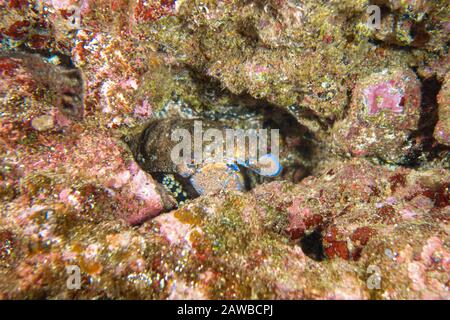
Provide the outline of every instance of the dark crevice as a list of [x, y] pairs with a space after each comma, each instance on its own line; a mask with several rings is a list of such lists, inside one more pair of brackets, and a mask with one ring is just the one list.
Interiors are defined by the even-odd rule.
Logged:
[[385, 49], [390, 49], [400, 51], [405, 51], [409, 53], [414, 48], [409, 46], [401, 45], [393, 43], [388, 43], [384, 41], [378, 39], [371, 38], [367, 40], [369, 41], [368, 42], [378, 47]]
[[335, 122], [346, 118], [349, 114], [351, 109], [350, 107], [352, 98], [352, 90], [347, 90], [346, 93], [347, 98], [347, 102], [343, 111], [342, 115], [337, 119], [335, 119], [331, 125], [330, 123], [330, 128], [332, 127]]
[[[308, 128], [299, 123], [294, 115], [286, 109], [280, 107], [264, 99], [257, 99], [246, 92], [239, 94], [235, 94], [223, 87], [218, 80], [206, 75], [198, 70], [186, 65], [185, 68], [189, 71], [191, 79], [205, 91], [200, 95], [209, 99], [208, 103], [214, 103], [213, 99], [207, 96], [218, 97], [225, 96], [230, 97], [230, 105], [238, 105], [243, 109], [247, 109], [249, 113], [257, 114], [261, 114], [265, 117], [264, 128], [276, 128], [280, 129], [280, 135], [285, 137], [290, 136], [305, 137], [301, 150], [306, 155], [311, 153], [312, 143], [314, 140], [314, 134], [307, 129]], [[203, 117], [213, 120], [222, 120], [223, 114], [205, 110], [203, 111], [199, 110], [198, 113]], [[324, 130], [329, 125], [320, 120], [317, 116], [310, 111], [308, 116], [312, 119], [317, 121]], [[209, 89], [211, 92], [208, 94]]]
[[402, 165], [411, 168], [417, 168], [421, 166], [424, 160], [431, 161], [441, 156], [443, 149], [449, 149], [437, 144], [433, 136], [434, 129], [438, 120], [438, 107], [437, 96], [441, 89], [442, 84], [435, 76], [427, 79], [420, 79], [422, 83], [422, 90], [421, 112], [418, 129], [410, 135], [409, 140], [412, 144], [411, 150], [404, 158]]
[[316, 229], [312, 232], [304, 236], [300, 239], [300, 246], [304, 254], [310, 258], [316, 261], [323, 261], [326, 257], [323, 245], [323, 237], [320, 229]]
[[[129, 146], [139, 165], [161, 183], [168, 175], [172, 174], [171, 179], [176, 179], [177, 183], [181, 184], [189, 199], [193, 199], [199, 196], [192, 186], [192, 181], [183, 177], [170, 169], [163, 172], [154, 166], [151, 158], [166, 147], [148, 150], [148, 144], [145, 143], [151, 139], [157, 139], [166, 128], [161, 128], [159, 122], [171, 119], [176, 122], [176, 119], [183, 119], [190, 121], [197, 119], [216, 123], [217, 127], [231, 128], [235, 125], [243, 125], [251, 128], [254, 124], [266, 129], [279, 129], [280, 139], [285, 142], [281, 148], [280, 158], [283, 168], [281, 175], [275, 179], [298, 182], [309, 174], [312, 170], [308, 166], [315, 163], [311, 160], [315, 146], [314, 135], [305, 127], [298, 123], [297, 119], [287, 110], [277, 106], [263, 99], [256, 99], [247, 93], [235, 94], [222, 87], [219, 81], [191, 67], [185, 67], [196, 88], [196, 93], [203, 105], [196, 109], [184, 103], [181, 98], [175, 95], [171, 98], [174, 104], [170, 103], [157, 114], [154, 120], [146, 124], [139, 132], [135, 132], [124, 139]], [[244, 190], [250, 190], [259, 184], [271, 181], [275, 178], [263, 177], [244, 167], [238, 166], [244, 180]], [[226, 105], [220, 104], [221, 98], [226, 98]], [[171, 122], [165, 126], [172, 126]]]
[[428, 132], [433, 130], [438, 120], [438, 106], [437, 97], [441, 89], [442, 84], [435, 76], [428, 79], [421, 79], [422, 83], [422, 93], [421, 112], [421, 116], [419, 124], [419, 128], [422, 130], [428, 130]]
[[430, 39], [430, 35], [428, 33], [426, 29], [426, 26], [424, 22], [420, 22], [422, 23], [416, 23], [412, 25], [411, 30], [411, 37], [414, 39], [411, 45], [415, 47], [421, 47], [425, 45]]

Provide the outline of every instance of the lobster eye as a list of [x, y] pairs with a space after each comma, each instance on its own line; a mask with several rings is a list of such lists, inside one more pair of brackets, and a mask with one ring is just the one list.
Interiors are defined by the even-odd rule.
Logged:
[[281, 173], [282, 169], [282, 166], [279, 161], [278, 158], [271, 154], [267, 154], [265, 155], [260, 157], [260, 158], [257, 165], [258, 169], [258, 173], [263, 176], [273, 177], [277, 176]]

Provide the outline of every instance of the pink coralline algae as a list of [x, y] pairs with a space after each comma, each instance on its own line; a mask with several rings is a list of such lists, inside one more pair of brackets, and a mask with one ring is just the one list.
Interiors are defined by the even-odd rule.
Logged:
[[355, 156], [377, 157], [387, 161], [397, 163], [403, 161], [411, 149], [412, 144], [408, 142], [409, 136], [419, 129], [421, 98], [421, 85], [416, 75], [409, 69], [394, 68], [373, 74], [358, 81], [352, 93], [349, 116], [336, 124], [333, 130], [333, 136], [336, 148]]
[[143, 119], [148, 118], [151, 116], [152, 112], [152, 107], [148, 101], [146, 100], [142, 101], [144, 102], [138, 104], [135, 108], [134, 110], [134, 114], [138, 117]]
[[403, 112], [404, 96], [400, 93], [398, 88], [394, 87], [392, 82], [388, 83], [382, 83], [371, 86], [363, 90], [364, 97], [368, 108], [368, 114], [373, 115], [378, 113], [384, 110], [387, 110], [395, 113], [399, 113]]
[[[355, 117], [361, 117], [375, 127], [393, 127], [410, 130], [416, 129], [418, 124], [420, 114], [421, 92], [421, 86], [416, 75], [411, 70], [405, 69], [391, 69], [370, 75], [358, 82], [353, 92], [351, 111]], [[372, 120], [363, 114], [366, 113], [369, 117], [374, 116]]]
[[138, 0], [135, 7], [134, 11], [134, 15], [137, 21], [149, 21], [156, 20], [164, 16], [171, 15], [173, 12], [175, 5], [175, 0]]
[[287, 209], [289, 214], [289, 226], [286, 231], [290, 234], [293, 239], [299, 238], [305, 234], [305, 232], [313, 230], [317, 225], [321, 223], [323, 219], [323, 217], [319, 215], [314, 215], [308, 207], [304, 205], [304, 200], [297, 198], [293, 200], [293, 201], [291, 206]]

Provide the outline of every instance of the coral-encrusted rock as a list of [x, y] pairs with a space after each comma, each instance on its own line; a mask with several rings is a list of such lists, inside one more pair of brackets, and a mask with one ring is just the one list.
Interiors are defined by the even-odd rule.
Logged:
[[440, 143], [450, 146], [450, 73], [447, 73], [442, 87], [438, 97], [439, 110], [438, 114], [439, 120], [435, 128], [434, 134], [434, 138]]
[[[323, 246], [323, 252], [316, 252], [310, 257], [325, 259], [337, 259], [357, 261], [361, 272], [366, 272], [369, 277], [369, 268], [378, 272], [381, 277], [380, 290], [374, 290], [373, 294], [378, 298], [390, 299], [409, 298], [448, 298], [448, 277], [449, 261], [448, 235], [447, 231], [449, 210], [449, 185], [450, 173], [445, 170], [438, 170], [423, 172], [401, 169], [391, 171], [362, 162], [352, 161], [331, 169], [320, 177], [303, 181], [298, 188], [290, 191], [294, 196], [291, 206], [287, 208], [289, 216], [289, 223], [286, 230], [295, 238], [320, 232], [322, 237], [315, 237], [317, 251], [317, 242]], [[310, 242], [308, 247], [301, 247], [307, 251], [314, 247]], [[274, 200], [275, 207], [279, 201]]]
[[[68, 98], [75, 94], [82, 95], [78, 77], [72, 78], [72, 70], [50, 64], [37, 55], [15, 53], [0, 57], [0, 71], [2, 75], [0, 82], [0, 92], [6, 97], [0, 101], [0, 109], [2, 116], [0, 122], [0, 152], [4, 160], [2, 172], [1, 191], [2, 197], [11, 200], [19, 199], [34, 202], [39, 196], [43, 205], [54, 206], [45, 201], [50, 194], [77, 211], [81, 211], [85, 207], [96, 203], [87, 204], [90, 195], [83, 195], [84, 185], [89, 184], [102, 191], [108, 190], [109, 198], [115, 205], [107, 214], [114, 213], [131, 224], [138, 224], [157, 215], [166, 208], [171, 208], [170, 200], [163, 196], [156, 182], [133, 161], [132, 157], [118, 139], [95, 126], [88, 129], [82, 121], [83, 110], [80, 100], [68, 110]], [[18, 163], [21, 169], [15, 170]], [[19, 183], [19, 189], [15, 180]]]
[[371, 156], [394, 162], [400, 162], [410, 149], [408, 138], [411, 133], [418, 129], [420, 116], [421, 92], [421, 87], [416, 75], [409, 69], [393, 68], [395, 69], [386, 69], [381, 72], [373, 74], [359, 81], [353, 92], [350, 114], [346, 119], [336, 125], [334, 129], [334, 138], [339, 147], [354, 156]]
[[[0, 274], [5, 281], [0, 282], [0, 298], [42, 297], [79, 298], [103, 297], [108, 298], [270, 298], [345, 299], [434, 298], [449, 299], [448, 286], [449, 259], [448, 236], [448, 171], [436, 169], [422, 172], [406, 169], [391, 170], [370, 164], [363, 159], [338, 164], [318, 177], [307, 179], [297, 186], [280, 181], [262, 185], [249, 193], [223, 193], [215, 197], [201, 197], [175, 211], [162, 215], [136, 229], [107, 214], [121, 201], [91, 184], [79, 186], [77, 192], [63, 189], [56, 199], [48, 196], [55, 184], [49, 178], [31, 181], [21, 188], [22, 192], [46, 195], [32, 205], [22, 196], [9, 203], [5, 215], [0, 217]], [[82, 278], [80, 290], [69, 290], [66, 285], [68, 264], [80, 266]], [[131, 179], [127, 173], [115, 180], [116, 186]], [[314, 233], [321, 235], [308, 242], [303, 240]], [[298, 229], [297, 236], [284, 231]], [[323, 251], [321, 256], [313, 251]]]
[[[335, 149], [353, 156], [368, 156], [400, 164], [410, 152], [409, 135], [418, 140], [429, 131], [418, 132], [422, 89], [412, 67], [428, 82], [442, 81], [448, 70], [448, 0], [333, 0], [327, 1], [301, 0], [236, 1], [110, 0], [0, 0], [0, 299], [65, 298], [187, 299], [200, 298], [253, 299], [273, 298], [298, 299], [449, 299], [450, 252], [449, 247], [449, 171], [439, 167], [439, 162], [424, 160], [425, 166], [419, 170], [374, 165], [362, 158], [339, 162], [326, 151], [304, 149], [302, 140], [327, 142], [331, 131]], [[277, 107], [291, 114], [303, 127], [289, 134], [290, 144], [319, 166], [297, 185], [282, 180], [263, 184], [246, 193], [227, 190], [198, 198], [173, 211], [173, 201], [138, 163], [119, 138], [156, 116], [164, 116], [168, 100], [174, 99], [191, 111], [209, 111], [211, 116], [220, 108], [241, 103], [270, 116]], [[439, 97], [439, 120], [433, 137], [442, 145], [449, 145], [448, 75]], [[383, 6], [382, 30], [366, 31], [366, 9], [370, 2]], [[425, 111], [434, 108], [434, 91], [424, 91], [422, 126], [435, 122]], [[81, 268], [81, 286], [78, 291], [67, 288], [68, 266]], [[79, 6], [81, 18], [79, 26], [74, 26], [71, 5]], [[289, 151], [282, 151], [283, 161], [296, 162]], [[296, 181], [309, 173], [295, 170]], [[218, 177], [211, 173], [199, 182]], [[415, 48], [400, 51], [398, 45]], [[330, 168], [320, 172], [327, 162]], [[272, 128], [272, 121], [263, 121]]]
[[374, 126], [382, 128], [384, 127], [402, 129], [413, 130], [417, 128], [418, 120], [420, 113], [420, 104], [421, 100], [420, 83], [415, 74], [410, 69], [386, 69], [379, 73], [375, 73], [359, 82], [353, 93], [352, 111], [355, 116], [366, 123], [370, 123]]

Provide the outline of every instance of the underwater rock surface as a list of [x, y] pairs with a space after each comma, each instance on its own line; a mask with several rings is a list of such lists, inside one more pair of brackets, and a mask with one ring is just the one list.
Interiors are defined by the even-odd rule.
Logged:
[[450, 146], [450, 85], [450, 74], [447, 73], [441, 90], [438, 96], [439, 109], [438, 114], [439, 121], [436, 125], [434, 135], [435, 139], [439, 142], [445, 145]]
[[[100, 299], [450, 299], [450, 239], [449, 235], [450, 199], [449, 9], [447, 1], [348, 0], [184, 1], [149, 0], [115, 1], [52, 1], [0, 1], [0, 299]], [[244, 129], [279, 129], [281, 175], [266, 178], [242, 166], [231, 184], [223, 187], [229, 163], [176, 167], [169, 157], [175, 143], [169, 138], [174, 129], [190, 125], [199, 118], [206, 127]], [[381, 6], [381, 27], [373, 29], [366, 25], [368, 5]], [[69, 269], [75, 267], [80, 271], [80, 286], [75, 289], [68, 285]]]
[[357, 83], [352, 95], [353, 99], [350, 106], [349, 115], [340, 123], [336, 124], [335, 128], [337, 144], [353, 156], [375, 156], [389, 162], [399, 163], [412, 147], [408, 140], [412, 132], [418, 130], [420, 117], [421, 94], [420, 83], [415, 75], [411, 70], [393, 69], [386, 69], [381, 72], [373, 74]]

